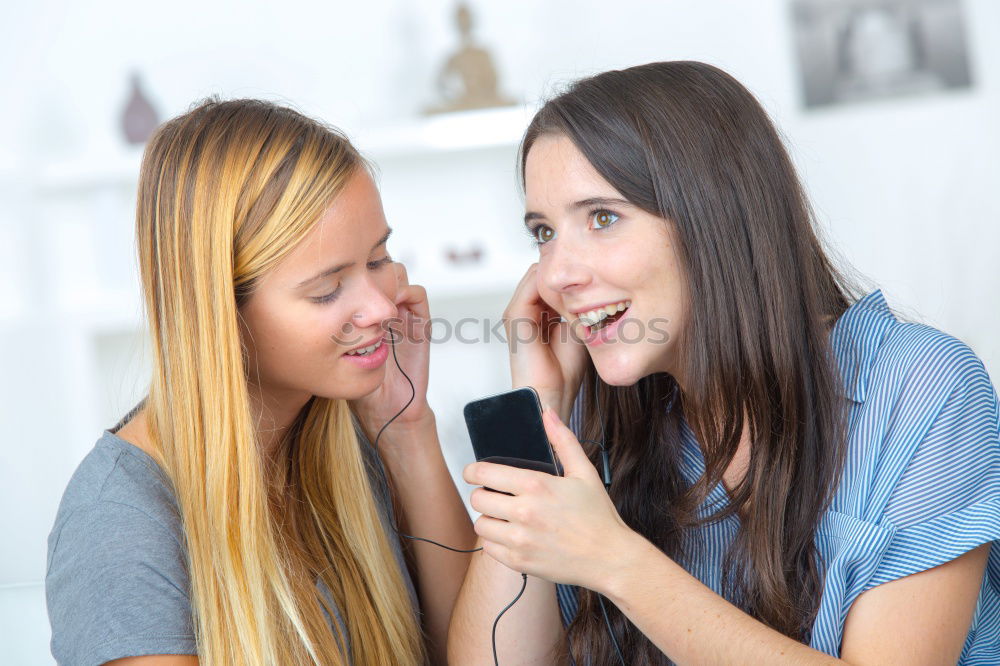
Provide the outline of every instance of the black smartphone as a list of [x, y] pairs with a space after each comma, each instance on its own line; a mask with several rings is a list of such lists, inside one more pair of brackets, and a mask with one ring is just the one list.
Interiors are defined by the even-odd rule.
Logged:
[[536, 391], [529, 386], [470, 402], [464, 407], [464, 415], [476, 460], [509, 465], [544, 472], [555, 475], [561, 475], [561, 469], [557, 463], [543, 426], [540, 401]]

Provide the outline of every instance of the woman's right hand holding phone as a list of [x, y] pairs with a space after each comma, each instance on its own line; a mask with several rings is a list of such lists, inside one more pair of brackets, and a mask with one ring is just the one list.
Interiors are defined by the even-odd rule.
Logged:
[[583, 377], [587, 353], [585, 346], [572, 329], [572, 323], [562, 320], [559, 314], [543, 300], [537, 287], [537, 262], [529, 267], [516, 289], [504, 313], [504, 323], [508, 341], [512, 383], [512, 388], [531, 386], [537, 391], [542, 402], [557, 411], [564, 422], [568, 422], [569, 413]]

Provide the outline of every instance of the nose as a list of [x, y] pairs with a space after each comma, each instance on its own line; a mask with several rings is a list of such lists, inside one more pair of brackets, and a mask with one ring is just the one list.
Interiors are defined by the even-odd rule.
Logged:
[[592, 280], [592, 271], [589, 256], [582, 243], [577, 242], [570, 234], [554, 242], [550, 252], [540, 258], [538, 270], [541, 284], [557, 293], [568, 293], [588, 285]]
[[381, 328], [385, 322], [397, 316], [398, 310], [394, 300], [395, 296], [395, 280], [390, 281], [390, 285], [382, 284], [385, 280], [380, 281], [370, 277], [365, 281], [366, 287], [362, 292], [358, 301], [358, 308], [355, 312], [352, 319], [355, 328], [361, 330], [377, 327]]

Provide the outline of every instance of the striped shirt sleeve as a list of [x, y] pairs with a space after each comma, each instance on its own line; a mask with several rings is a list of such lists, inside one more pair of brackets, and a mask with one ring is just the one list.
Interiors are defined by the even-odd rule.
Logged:
[[872, 491], [884, 508], [879, 524], [893, 529], [892, 536], [865, 589], [943, 564], [978, 546], [1000, 538], [1000, 420], [997, 396], [982, 363], [964, 343], [943, 334], [922, 349], [908, 368], [887, 423], [881, 461]]

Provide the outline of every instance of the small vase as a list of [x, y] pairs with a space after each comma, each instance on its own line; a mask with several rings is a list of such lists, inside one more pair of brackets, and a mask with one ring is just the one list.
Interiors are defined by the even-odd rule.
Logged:
[[122, 115], [122, 127], [127, 142], [132, 145], [142, 145], [147, 141], [159, 124], [157, 114], [151, 103], [147, 100], [141, 87], [140, 77], [137, 73], [133, 73], [130, 78], [131, 82], [131, 93]]

